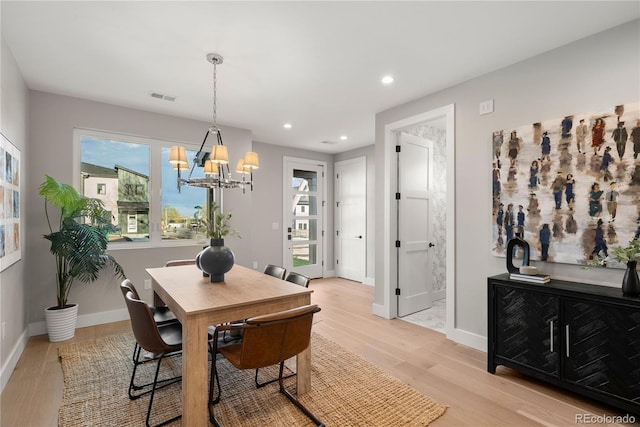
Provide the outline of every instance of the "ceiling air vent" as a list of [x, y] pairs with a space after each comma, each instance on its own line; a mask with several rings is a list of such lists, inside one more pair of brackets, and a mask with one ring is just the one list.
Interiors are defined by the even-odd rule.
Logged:
[[168, 101], [175, 101], [176, 99], [176, 97], [175, 96], [160, 94], [162, 93], [152, 92], [151, 91], [150, 96], [153, 98], [160, 99]]
[[322, 144], [332, 145], [337, 144], [337, 141], [333, 141], [325, 140], [326, 141], [321, 141]]

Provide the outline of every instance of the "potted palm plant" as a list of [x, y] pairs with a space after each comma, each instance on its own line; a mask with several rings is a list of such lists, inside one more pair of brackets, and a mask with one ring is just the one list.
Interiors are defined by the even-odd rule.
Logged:
[[[45, 215], [49, 230], [43, 237], [51, 242], [50, 252], [54, 255], [56, 263], [56, 284], [57, 304], [44, 310], [51, 342], [67, 340], [74, 336], [77, 317], [77, 304], [68, 304], [69, 293], [76, 282], [90, 283], [97, 279], [101, 270], [108, 264], [112, 267], [117, 276], [124, 278], [124, 271], [118, 263], [107, 251], [108, 233], [115, 228], [101, 200], [85, 197], [70, 185], [61, 183], [47, 174], [45, 180], [40, 186], [39, 193], [45, 199]], [[49, 211], [51, 206], [57, 208], [59, 214], [52, 218]]]
[[232, 213], [223, 213], [215, 202], [212, 202], [208, 220], [206, 221], [207, 227], [207, 232], [210, 238], [210, 246], [207, 247], [196, 256], [196, 264], [202, 271], [210, 276], [212, 282], [224, 282], [224, 273], [228, 272], [233, 266], [235, 259], [234, 255], [230, 248], [224, 246], [224, 238], [229, 235], [236, 235], [240, 238], [238, 230], [231, 226]]

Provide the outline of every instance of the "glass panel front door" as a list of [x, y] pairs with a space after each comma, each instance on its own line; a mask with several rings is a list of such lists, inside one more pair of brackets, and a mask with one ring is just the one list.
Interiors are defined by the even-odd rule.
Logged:
[[287, 226], [285, 236], [285, 250], [284, 259], [287, 270], [305, 274], [311, 277], [322, 277], [322, 190], [322, 165], [307, 164], [287, 159], [285, 169], [285, 182], [289, 183], [285, 199], [285, 222]]

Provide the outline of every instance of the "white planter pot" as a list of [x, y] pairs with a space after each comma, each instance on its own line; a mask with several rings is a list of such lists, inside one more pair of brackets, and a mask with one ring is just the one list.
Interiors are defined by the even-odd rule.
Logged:
[[75, 304], [70, 307], [62, 309], [57, 309], [51, 308], [45, 309], [45, 315], [48, 333], [50, 342], [56, 342], [68, 340], [74, 337], [77, 320], [78, 305]]

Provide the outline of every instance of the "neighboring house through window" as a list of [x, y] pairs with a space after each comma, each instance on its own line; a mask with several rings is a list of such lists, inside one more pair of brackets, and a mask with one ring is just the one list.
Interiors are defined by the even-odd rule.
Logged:
[[[102, 200], [106, 210], [112, 213], [112, 221], [119, 230], [110, 236], [110, 244], [136, 246], [136, 242], [147, 245], [196, 240], [200, 241], [206, 239], [206, 227], [201, 215], [206, 215], [206, 189], [183, 186], [179, 192], [177, 186], [177, 174], [168, 162], [169, 150], [173, 142], [91, 130], [75, 129], [74, 142], [79, 146], [80, 158], [80, 190], [84, 195]], [[187, 147], [188, 158], [194, 159], [198, 146], [181, 144]], [[192, 178], [204, 177], [202, 168], [195, 168]], [[154, 198], [153, 194], [161, 195]]]

